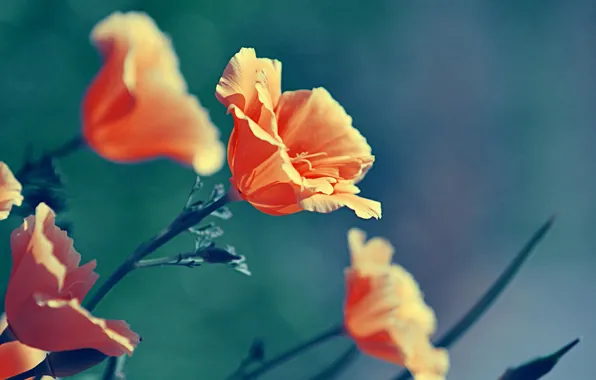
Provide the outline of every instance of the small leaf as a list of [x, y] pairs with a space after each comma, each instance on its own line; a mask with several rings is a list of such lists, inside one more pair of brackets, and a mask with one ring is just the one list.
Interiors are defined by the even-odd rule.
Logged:
[[224, 196], [225, 194], [225, 186], [222, 184], [216, 184], [213, 189], [209, 199], [210, 201], [214, 201]]
[[515, 368], [508, 369], [498, 380], [538, 380], [551, 371], [562, 357], [581, 341], [579, 338], [576, 339], [552, 354], [529, 361]]
[[194, 201], [195, 195], [202, 189], [203, 185], [201, 178], [197, 176], [189, 194], [185, 207], [186, 210], [198, 210], [202, 208], [203, 202], [201, 201]]
[[212, 223], [202, 227], [192, 227], [188, 230], [199, 238], [206, 240], [210, 240], [210, 241], [222, 236], [224, 232], [222, 228]]
[[197, 252], [198, 256], [204, 259], [208, 263], [213, 263], [226, 264], [231, 263], [241, 258], [241, 257], [235, 254], [235, 252], [229, 252], [231, 250], [212, 247], [213, 248], [206, 249], [200, 252]]
[[193, 191], [200, 191], [203, 186], [202, 180], [201, 180], [200, 176], [197, 176], [195, 180], [195, 182], [192, 188]]
[[233, 216], [232, 213], [228, 207], [224, 206], [215, 211], [210, 215], [212, 215], [221, 219], [226, 220], [230, 219]]

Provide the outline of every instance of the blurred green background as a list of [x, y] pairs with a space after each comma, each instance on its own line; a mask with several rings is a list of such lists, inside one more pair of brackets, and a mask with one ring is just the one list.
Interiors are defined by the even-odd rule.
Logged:
[[[56, 147], [78, 134], [81, 95], [101, 64], [88, 35], [94, 24], [114, 11], [139, 10], [147, 11], [172, 38], [191, 90], [209, 110], [226, 141], [233, 123], [214, 96], [215, 86], [229, 58], [242, 47], [255, 47], [258, 55], [282, 60], [284, 90], [324, 86], [343, 104], [373, 148], [378, 162], [361, 185], [363, 195], [383, 202], [384, 214], [382, 221], [362, 221], [346, 209], [327, 215], [305, 213], [284, 217], [265, 216], [246, 204], [232, 204], [233, 219], [219, 223], [226, 232], [219, 245], [231, 244], [247, 256], [252, 278], [222, 266], [153, 268], [132, 273], [96, 309], [97, 316], [127, 320], [145, 339], [125, 368], [129, 379], [224, 379], [244, 357], [254, 337], [265, 339], [268, 357], [322, 331], [342, 318], [343, 270], [348, 264], [346, 231], [358, 225], [373, 235], [387, 236], [396, 246], [396, 261], [414, 273], [439, 318], [440, 333], [457, 321], [494, 279], [539, 224], [556, 212], [558, 223], [527, 267], [489, 313], [451, 351], [451, 380], [496, 379], [506, 367], [553, 350], [581, 334], [585, 341], [562, 362], [547, 379], [589, 379], [596, 369], [595, 353], [596, 177], [596, 3], [592, 1], [538, 1], [252, 0], [209, 1], [205, 0], [0, 0], [0, 158], [17, 171], [29, 143], [39, 152]], [[59, 161], [66, 177], [76, 247], [87, 261], [96, 258], [103, 279], [140, 243], [162, 228], [179, 212], [195, 179], [192, 171], [165, 160], [132, 165], [112, 164], [85, 150]], [[262, 379], [277, 380], [304, 380], [328, 364], [351, 342], [343, 337], [300, 357]], [[388, 379], [400, 369], [361, 355], [341, 376], [341, 380]], [[22, 221], [16, 216], [0, 224], [0, 291], [6, 286], [10, 265], [8, 234]], [[193, 240], [185, 235], [157, 252], [170, 255], [190, 248]], [[228, 184], [229, 170], [205, 180], [205, 197], [216, 182]]]

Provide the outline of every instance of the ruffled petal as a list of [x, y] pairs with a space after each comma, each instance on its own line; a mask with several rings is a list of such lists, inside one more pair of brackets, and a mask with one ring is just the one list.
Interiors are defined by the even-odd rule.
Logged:
[[24, 197], [21, 195], [22, 187], [10, 169], [4, 162], [0, 162], [0, 220], [3, 220], [7, 218], [13, 206], [21, 206]]
[[92, 39], [104, 57], [104, 65], [88, 89], [83, 104], [83, 133], [89, 145], [104, 158], [118, 162], [136, 162], [159, 157], [166, 157], [194, 167], [198, 174], [209, 175], [219, 170], [223, 165], [225, 149], [219, 138], [219, 132], [210, 120], [208, 113], [194, 96], [187, 93], [187, 86], [179, 70], [178, 61], [170, 41], [158, 28], [151, 18], [142, 13], [131, 12], [126, 14], [115, 13], [98, 24], [92, 32]]
[[80, 305], [79, 301], [75, 299], [67, 300], [54, 299], [42, 294], [35, 294], [35, 304], [27, 311], [33, 315], [28, 326], [25, 322], [17, 332], [19, 339], [24, 342], [30, 341], [38, 348], [48, 351], [63, 351], [84, 348], [90, 348], [95, 349], [109, 356], [119, 356], [125, 354], [131, 355], [139, 341], [139, 336], [132, 331], [124, 321], [107, 321], [93, 316]]
[[353, 210], [357, 216], [363, 219], [369, 219], [371, 218], [380, 219], [382, 215], [382, 211], [380, 202], [364, 198], [354, 194], [342, 193], [334, 194], [329, 195], [321, 194], [314, 194], [301, 200], [300, 204], [305, 210], [323, 213], [328, 213], [345, 206]]
[[305, 153], [323, 153], [327, 155], [317, 159], [316, 167], [333, 167], [339, 170], [338, 176], [344, 179], [360, 179], [365, 171], [372, 165], [374, 158], [371, 154], [371, 148], [357, 129], [352, 126], [352, 119], [338, 102], [332, 98], [328, 91], [323, 88], [316, 88], [311, 91], [307, 90], [289, 91], [282, 94], [276, 112], [279, 135], [287, 146], [291, 157]]
[[[0, 379], [6, 379], [27, 371], [33, 368], [45, 359], [46, 352], [25, 345], [17, 341], [10, 342], [0, 345]], [[0, 317], [0, 335], [7, 326], [6, 317], [3, 313]]]
[[247, 117], [260, 124], [264, 107], [272, 112], [281, 95], [281, 61], [262, 58], [257, 58], [255, 50], [251, 48], [242, 48], [229, 62], [216, 88], [216, 98], [227, 108], [234, 106], [240, 109]]

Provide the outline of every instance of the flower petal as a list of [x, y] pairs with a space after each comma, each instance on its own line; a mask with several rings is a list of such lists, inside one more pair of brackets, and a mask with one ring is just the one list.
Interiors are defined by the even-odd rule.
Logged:
[[249, 118], [260, 124], [262, 108], [264, 107], [272, 111], [281, 96], [281, 61], [262, 58], [257, 58], [255, 50], [251, 48], [242, 48], [229, 62], [216, 88], [216, 98], [227, 108], [233, 105], [241, 110]]
[[7, 218], [13, 206], [21, 206], [24, 197], [21, 195], [22, 187], [9, 168], [4, 162], [0, 162], [0, 220], [3, 220]]
[[330, 158], [323, 158], [321, 162], [338, 168], [340, 177], [344, 179], [361, 179], [368, 168], [372, 165], [374, 158], [371, 154], [371, 148], [357, 129], [352, 126], [352, 119], [338, 102], [332, 98], [328, 91], [323, 88], [316, 88], [311, 91], [307, 90], [289, 91], [282, 94], [276, 109], [278, 132], [280, 136], [289, 149], [289, 155], [293, 157], [306, 152], [311, 154], [324, 152]]
[[[33, 368], [45, 359], [46, 352], [27, 346], [17, 341], [10, 342], [0, 345], [0, 379], [6, 379], [24, 372]], [[7, 326], [6, 317], [3, 313], [0, 317], [0, 335]]]
[[300, 205], [306, 210], [324, 213], [328, 213], [345, 206], [355, 211], [356, 215], [363, 219], [368, 219], [373, 218], [380, 219], [382, 215], [381, 204], [379, 202], [364, 198], [354, 194], [342, 193], [335, 193], [330, 195], [320, 194], [314, 194], [305, 198], [300, 201]]
[[229, 146], [234, 145], [233, 155], [229, 160], [233, 183], [243, 197], [262, 211], [275, 214], [275, 210], [290, 208], [296, 212], [300, 210], [297, 204], [296, 189], [300, 180], [299, 176], [292, 169], [283, 144], [265, 131], [257, 124], [246, 116], [240, 109], [233, 105], [231, 109], [235, 121], [233, 137]]
[[5, 304], [6, 313], [11, 325], [22, 317], [22, 306], [33, 301], [32, 294], [41, 288], [46, 292], [58, 294], [64, 283], [68, 267], [59, 258], [73, 257], [65, 254], [55, 255], [53, 243], [44, 232], [51, 227], [48, 222], [53, 223], [53, 212], [42, 202], [36, 209], [36, 215], [27, 217], [21, 226], [13, 231], [11, 235], [11, 248], [13, 264], [6, 293]]
[[19, 334], [19, 340], [29, 339], [35, 342], [36, 347], [49, 351], [63, 351], [84, 348], [91, 348], [100, 351], [109, 356], [119, 356], [125, 354], [131, 355], [134, 349], [140, 340], [138, 335], [131, 331], [127, 324], [123, 321], [110, 321], [94, 317], [80, 305], [79, 301], [75, 299], [67, 300], [53, 299], [39, 293], [35, 296], [36, 308], [28, 311], [36, 314], [35, 319], [43, 320], [43, 323], [33, 323]]
[[104, 57], [104, 65], [89, 88], [83, 103], [83, 133], [89, 145], [104, 158], [119, 162], [136, 162], [159, 157], [166, 157], [194, 167], [199, 174], [208, 175], [218, 171], [223, 164], [225, 150], [219, 139], [219, 133], [210, 120], [208, 114], [195, 97], [187, 93], [187, 86], [179, 70], [178, 61], [170, 41], [158, 28], [151, 18], [142, 13], [131, 12], [126, 14], [115, 13], [98, 24], [92, 32], [92, 39]]

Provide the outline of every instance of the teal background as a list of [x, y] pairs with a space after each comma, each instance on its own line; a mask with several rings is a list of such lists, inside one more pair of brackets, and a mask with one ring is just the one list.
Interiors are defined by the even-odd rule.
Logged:
[[[589, 1], [528, 1], [262, 0], [245, 1], [167, 0], [0, 0], [0, 158], [17, 171], [28, 143], [39, 152], [56, 147], [80, 133], [79, 110], [82, 94], [101, 64], [88, 38], [94, 24], [115, 10], [146, 10], [172, 38], [191, 90], [210, 111], [226, 140], [233, 124], [214, 96], [215, 86], [228, 60], [242, 47], [255, 47], [258, 55], [282, 60], [284, 90], [325, 86], [348, 111], [373, 148], [378, 161], [361, 185], [363, 195], [383, 202], [384, 216], [381, 221], [362, 221], [346, 209], [327, 215], [304, 213], [283, 217], [266, 216], [246, 204], [232, 204], [233, 219], [219, 223], [227, 233], [217, 242], [234, 245], [247, 258], [253, 277], [247, 277], [223, 266], [148, 269], [130, 274], [96, 309], [97, 316], [127, 320], [145, 339], [125, 367], [129, 380], [178, 379], [220, 380], [235, 369], [256, 336], [265, 339], [268, 357], [314, 335], [342, 319], [343, 269], [349, 264], [345, 232], [354, 225], [391, 240], [396, 247], [395, 260], [415, 275], [439, 317], [440, 333], [456, 322], [495, 278], [539, 224], [555, 212], [559, 216], [555, 228], [521, 274], [490, 312], [451, 350], [452, 365], [449, 380], [496, 379], [506, 367], [549, 352], [582, 334], [584, 341], [560, 363], [548, 379], [590, 379], [595, 372], [596, 208], [596, 3]], [[140, 243], [162, 228], [179, 212], [195, 179], [192, 171], [165, 160], [125, 166], [108, 162], [89, 151], [81, 151], [59, 161], [67, 182], [76, 247], [86, 261], [96, 257], [102, 280]], [[305, 380], [335, 358], [351, 342], [343, 337], [302, 356], [262, 378], [267, 380]], [[388, 379], [400, 369], [361, 355], [339, 378], [347, 380]], [[0, 224], [0, 290], [6, 286], [10, 265], [8, 236], [22, 220], [17, 215]], [[167, 255], [190, 249], [193, 239], [183, 235], [156, 253]], [[205, 197], [215, 183], [228, 183], [229, 169], [205, 180]], [[100, 366], [88, 373], [102, 373]]]

